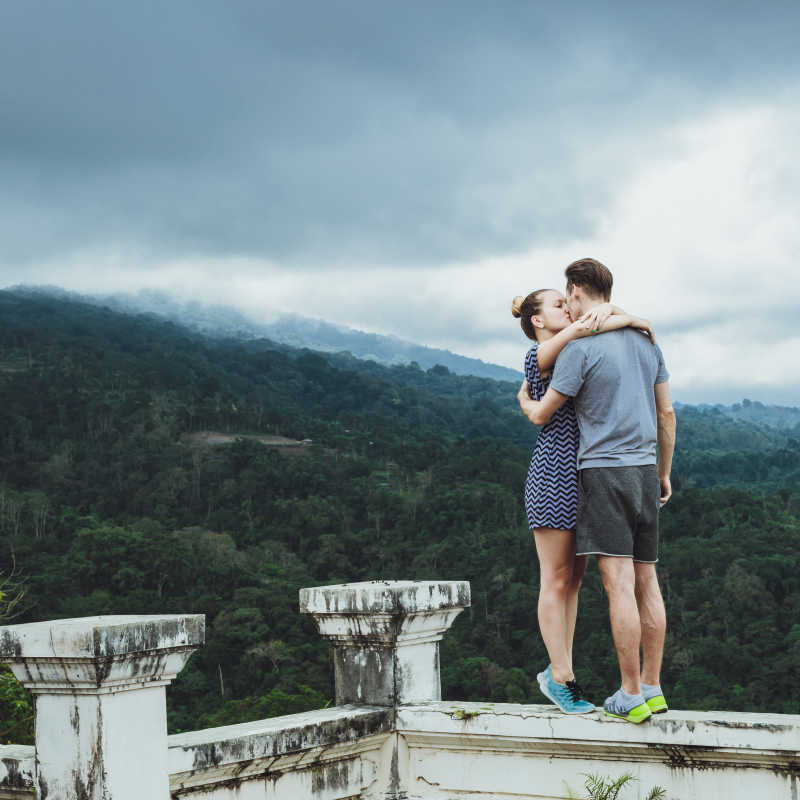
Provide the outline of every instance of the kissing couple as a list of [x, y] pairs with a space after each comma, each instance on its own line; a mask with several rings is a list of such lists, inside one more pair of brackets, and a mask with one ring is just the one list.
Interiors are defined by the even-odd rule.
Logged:
[[580, 588], [590, 554], [596, 558], [609, 604], [610, 622], [621, 675], [621, 686], [604, 701], [604, 714], [638, 724], [668, 708], [660, 683], [666, 625], [666, 614], [657, 576], [659, 511], [671, 498], [670, 474], [675, 442], [676, 420], [670, 398], [667, 368], [648, 321], [629, 315], [610, 303], [613, 276], [607, 267], [593, 258], [582, 258], [566, 267], [566, 294], [547, 288], [513, 299], [512, 314], [520, 320], [524, 334], [534, 342], [525, 359], [525, 377], [517, 397], [524, 415], [540, 429], [525, 487], [525, 507], [540, 563], [539, 626], [551, 663], [537, 676], [542, 692], [566, 714], [594, 712], [595, 706], [586, 700], [573, 672], [572, 651]]

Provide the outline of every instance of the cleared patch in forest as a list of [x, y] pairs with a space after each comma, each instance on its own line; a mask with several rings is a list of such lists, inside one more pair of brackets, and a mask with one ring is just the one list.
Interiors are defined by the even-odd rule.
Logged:
[[256, 441], [267, 446], [278, 448], [283, 453], [290, 455], [307, 455], [310, 451], [311, 439], [297, 440], [275, 435], [225, 433], [213, 431], [201, 431], [186, 435], [186, 440], [194, 444], [213, 446], [230, 444], [239, 439], [244, 439]]

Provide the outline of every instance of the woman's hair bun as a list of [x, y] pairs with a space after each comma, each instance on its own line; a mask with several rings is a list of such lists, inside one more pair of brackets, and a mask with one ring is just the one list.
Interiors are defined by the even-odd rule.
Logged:
[[525, 298], [522, 296], [517, 296], [512, 300], [511, 313], [515, 318], [519, 318], [521, 315], [521, 309]]

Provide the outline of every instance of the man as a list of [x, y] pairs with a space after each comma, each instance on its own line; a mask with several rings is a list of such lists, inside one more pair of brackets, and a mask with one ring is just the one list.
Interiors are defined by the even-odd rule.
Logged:
[[[557, 359], [549, 389], [538, 403], [521, 392], [519, 405], [534, 424], [543, 425], [572, 396], [581, 435], [578, 456], [579, 501], [576, 528], [576, 555], [595, 555], [608, 598], [612, 632], [620, 666], [621, 686], [604, 704], [605, 714], [638, 723], [668, 708], [659, 684], [666, 626], [666, 615], [654, 565], [658, 559], [658, 511], [671, 497], [670, 471], [674, 448], [676, 421], [669, 394], [668, 375], [660, 349], [634, 328], [625, 328], [598, 336], [572, 340]], [[573, 320], [610, 300], [613, 277], [601, 262], [585, 257], [566, 268], [568, 309]]]

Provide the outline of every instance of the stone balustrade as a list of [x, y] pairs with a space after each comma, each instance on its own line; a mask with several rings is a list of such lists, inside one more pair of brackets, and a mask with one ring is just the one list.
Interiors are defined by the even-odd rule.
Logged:
[[800, 716], [671, 711], [637, 727], [596, 714], [569, 718], [550, 706], [441, 701], [438, 643], [459, 612], [471, 602], [466, 582], [374, 582], [302, 589], [299, 604], [333, 645], [337, 707], [166, 737], [164, 688], [203, 639], [202, 617], [105, 617], [0, 628], [0, 657], [36, 695], [36, 747], [0, 746], [0, 800], [37, 796], [42, 800], [124, 800], [131, 798], [195, 798], [205, 800], [428, 800], [523, 798], [542, 800], [580, 796], [585, 772], [616, 777], [629, 771], [639, 780], [622, 799], [641, 800], [653, 785], [666, 787], [668, 800], [800, 800]]
[[179, 673], [194, 650], [204, 641], [204, 616], [111, 616], [44, 622], [0, 628], [0, 659], [8, 664], [17, 679], [35, 696], [35, 784], [41, 800], [112, 798], [122, 800], [169, 799], [165, 686]]
[[438, 643], [459, 613], [470, 604], [470, 588], [468, 582], [375, 581], [373, 582], [311, 588], [300, 590], [300, 611], [312, 616], [321, 634], [332, 642], [334, 649], [336, 704], [365, 703], [393, 706], [408, 702], [419, 702], [441, 699]]

